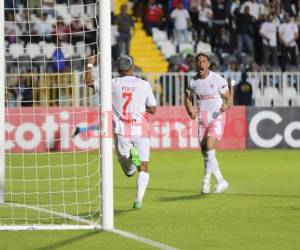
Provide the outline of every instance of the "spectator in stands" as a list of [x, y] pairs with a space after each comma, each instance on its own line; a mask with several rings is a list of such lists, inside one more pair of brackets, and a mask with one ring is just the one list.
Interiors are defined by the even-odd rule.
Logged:
[[252, 87], [250, 83], [247, 80], [248, 77], [246, 72], [243, 72], [241, 76], [241, 80], [235, 88], [234, 97], [235, 105], [244, 105], [248, 106], [252, 105]]
[[115, 20], [116, 19], [112, 18], [111, 33], [111, 41], [112, 57], [113, 61], [117, 61], [116, 60], [119, 56], [120, 55], [119, 51], [119, 47], [118, 43], [119, 33], [115, 24]]
[[16, 43], [17, 39], [17, 34], [19, 30], [18, 27], [15, 22], [14, 17], [14, 13], [10, 11], [6, 11], [5, 14], [5, 40], [9, 42], [10, 43]]
[[224, 73], [225, 78], [229, 81], [227, 82], [231, 83], [233, 85], [234, 85], [240, 82], [241, 78], [240, 71], [238, 64], [236, 61], [231, 61], [229, 67], [224, 71], [225, 75]]
[[255, 62], [252, 62], [249, 66], [248, 71], [247, 69], [248, 75], [247, 81], [251, 84], [252, 88], [252, 91], [254, 95], [258, 92], [259, 92], [260, 80], [260, 78], [258, 74], [257, 73], [261, 71], [261, 70]]
[[295, 8], [295, 6], [292, 7], [292, 2], [296, 2], [295, 1], [287, 0], [283, 0], [285, 1], [281, 1], [282, 9], [284, 12], [289, 14], [290, 15], [295, 15], [296, 13], [294, 12]]
[[6, 103], [6, 107], [17, 107], [18, 101], [17, 103], [17, 99], [18, 95], [17, 92], [15, 88], [7, 88], [6, 95], [6, 99], [5, 97]]
[[41, 9], [44, 11], [42, 12], [47, 14], [48, 15], [52, 15], [50, 16], [55, 17], [55, 2], [54, 0], [48, 1], [44, 1], [46, 0], [42, 1], [42, 4]]
[[268, 15], [268, 20], [264, 22], [261, 26], [260, 31], [260, 35], [262, 36], [263, 40], [263, 47], [262, 51], [263, 55], [263, 61], [264, 65], [268, 65], [269, 63], [269, 55], [271, 55], [271, 59], [270, 64], [274, 66], [274, 65], [278, 65], [277, 48], [277, 26], [275, 22], [274, 23], [274, 19], [273, 15]]
[[135, 0], [133, 1], [133, 5], [132, 12], [133, 10], [133, 15], [136, 19], [141, 18], [144, 16], [145, 8], [145, 1], [143, 0]]
[[239, 72], [239, 67], [236, 61], [231, 61], [228, 69], [225, 70], [225, 72], [234, 73]]
[[198, 40], [198, 33], [197, 29], [199, 24], [199, 20], [198, 7], [201, 4], [202, 0], [190, 0], [190, 5], [189, 12], [193, 30], [193, 40]]
[[232, 48], [230, 38], [230, 34], [228, 30], [223, 27], [222, 27], [219, 31], [216, 37], [215, 36], [215, 41], [214, 52], [219, 55], [220, 55], [223, 53], [233, 53], [233, 49]]
[[279, 26], [279, 39], [281, 43], [282, 63], [282, 68], [284, 72], [286, 69], [287, 64], [291, 64], [292, 65], [297, 66], [296, 47], [296, 39], [297, 41], [299, 35], [298, 30], [298, 26], [294, 23], [294, 19], [292, 18], [287, 14], [286, 14], [284, 18], [284, 23]]
[[32, 35], [33, 42], [37, 43], [37, 42], [45, 40], [49, 42], [51, 39], [51, 35], [53, 32], [53, 27], [51, 23], [49, 22], [47, 13], [43, 12], [41, 18], [42, 19], [35, 23], [34, 23], [33, 27], [32, 32], [34, 35], [33, 37]]
[[60, 47], [60, 43], [58, 43], [58, 47], [55, 50], [52, 55], [52, 68], [54, 72], [64, 72], [65, 68], [65, 60], [64, 55]]
[[119, 49], [121, 54], [124, 54], [129, 55], [130, 49], [131, 31], [132, 27], [134, 30], [134, 21], [132, 17], [127, 13], [127, 6], [126, 4], [122, 4], [120, 8], [120, 13], [117, 17], [117, 19], [116, 23], [118, 28], [119, 36]]
[[18, 7], [20, 4], [20, 0], [13, 0], [15, 1], [9, 0], [5, 0], [4, 2], [4, 6], [7, 11], [8, 9], [11, 10], [14, 8]]
[[237, 58], [240, 63], [241, 59], [241, 53], [246, 51], [245, 50], [245, 46], [247, 48], [248, 52], [252, 57], [254, 56], [253, 41], [252, 37], [254, 33], [254, 19], [250, 14], [250, 9], [247, 5], [244, 10], [244, 13], [237, 13], [236, 19], [237, 33]]
[[202, 0], [200, 5], [198, 7], [198, 24], [197, 28], [198, 34], [198, 41], [200, 40], [204, 42], [209, 42], [210, 40], [210, 30], [211, 20], [213, 16], [213, 13], [211, 7], [208, 3], [207, 0]]
[[244, 13], [246, 7], [249, 7], [249, 12], [252, 17], [256, 19], [254, 20], [258, 20], [260, 14], [264, 13], [264, 6], [262, 4], [258, 4], [256, 0], [251, 0], [244, 2], [241, 7], [241, 12]]
[[64, 23], [64, 19], [60, 16], [59, 16], [55, 25], [53, 35], [54, 33], [54, 43], [57, 43], [57, 41], [62, 42], [69, 42], [70, 40], [70, 28]]
[[174, 33], [175, 37], [176, 43], [179, 44], [182, 42], [188, 42], [188, 29], [191, 23], [190, 18], [189, 12], [185, 9], [183, 7], [183, 3], [181, 2], [176, 9], [174, 9], [171, 13], [171, 17], [174, 21], [175, 31], [174, 29], [175, 35]]
[[95, 39], [98, 35], [96, 27], [97, 27], [96, 21], [95, 18], [84, 19], [84, 32], [85, 30], [84, 36], [85, 40], [84, 38], [86, 44], [90, 44], [88, 45], [92, 48], [90, 49], [97, 51], [97, 43]]
[[227, 29], [228, 29], [230, 14], [230, 7], [231, 1], [221, 0], [211, 0], [211, 4], [213, 13], [212, 27], [211, 36], [211, 45], [213, 49], [215, 45], [215, 39], [221, 28], [224, 27]]
[[17, 14], [16, 12], [15, 19], [17, 25], [18, 25], [21, 35], [21, 36], [18, 37], [26, 44], [30, 41], [30, 37], [29, 35], [31, 31], [29, 23], [30, 18], [29, 15], [29, 11], [28, 11], [24, 9], [23, 10], [19, 10]]
[[184, 73], [191, 72], [195, 72], [196, 68], [195, 58], [194, 56], [189, 54], [190, 55], [187, 55], [183, 63], [180, 64], [179, 67], [178, 71]]
[[184, 7], [187, 11], [189, 8], [189, 0], [170, 0], [168, 1], [169, 3], [169, 8], [170, 10], [173, 9], [179, 8], [182, 3], [183, 5], [183, 9]]
[[156, 3], [155, 0], [148, 0], [148, 2], [144, 19], [144, 27], [148, 35], [152, 35], [152, 28], [155, 27], [162, 29], [163, 25], [163, 11], [162, 6]]
[[20, 77], [19, 88], [19, 94], [21, 97], [21, 106], [24, 107], [28, 107], [33, 106], [33, 93], [32, 78], [30, 77], [22, 76]]
[[79, 16], [75, 17], [74, 18], [71, 22], [70, 26], [71, 30], [71, 42], [74, 46], [77, 42], [84, 42], [84, 38], [83, 34], [84, 32], [84, 28]]

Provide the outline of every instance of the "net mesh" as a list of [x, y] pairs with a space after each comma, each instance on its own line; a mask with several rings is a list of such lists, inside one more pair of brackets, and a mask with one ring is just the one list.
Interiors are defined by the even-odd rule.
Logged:
[[[84, 85], [85, 59], [93, 50], [98, 51], [97, 41], [98, 29], [97, 17], [98, 1], [58, 1], [46, 0], [28, 1], [15, 1], [5, 8], [5, 51], [6, 71], [5, 94], [6, 151], [5, 156], [5, 203], [0, 205], [0, 225], [56, 225], [101, 224], [100, 199], [99, 142], [99, 130], [88, 130], [73, 137], [76, 127], [85, 127], [95, 124], [99, 124], [99, 101], [98, 94]], [[95, 67], [94, 76], [96, 80], [99, 75]]]

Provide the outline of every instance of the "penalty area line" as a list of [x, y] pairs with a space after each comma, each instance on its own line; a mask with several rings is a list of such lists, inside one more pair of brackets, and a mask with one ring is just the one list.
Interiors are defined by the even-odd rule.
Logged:
[[117, 229], [111, 229], [113, 230], [108, 230], [110, 231], [117, 234], [127, 238], [134, 239], [132, 240], [138, 241], [143, 243], [154, 247], [159, 249], [166, 250], [178, 250], [178, 249], [164, 244], [150, 239], [148, 239], [144, 237], [137, 235], [136, 234], [121, 230]]
[[[21, 207], [34, 210], [37, 211], [47, 213], [53, 215], [71, 220], [92, 226], [88, 229], [101, 229], [103, 228], [99, 225], [93, 223], [89, 220], [76, 216], [61, 212], [51, 210], [39, 207], [24, 204], [18, 203], [3, 203], [7, 205], [8, 205], [12, 207]], [[118, 229], [112, 229], [107, 232], [111, 232], [124, 237], [152, 246], [159, 249], [166, 250], [178, 250], [178, 249], [156, 241], [140, 236], [130, 232], [125, 231]], [[76, 229], [75, 227], [69, 227], [69, 229]], [[49, 227], [45, 227], [46, 231], [48, 229], [49, 231]], [[82, 228], [78, 227], [77, 230]], [[62, 227], [62, 231], [63, 229], [65, 227]], [[43, 228], [42, 226], [41, 229]]]
[[28, 205], [19, 203], [4, 203], [4, 205], [6, 204], [12, 207], [21, 207], [37, 211], [46, 213], [57, 216], [63, 218], [78, 222], [83, 224], [87, 224], [88, 225], [93, 226], [97, 229], [102, 229], [100, 225], [95, 224], [89, 220], [76, 216], [69, 214], [61, 212], [51, 210], [35, 206]]

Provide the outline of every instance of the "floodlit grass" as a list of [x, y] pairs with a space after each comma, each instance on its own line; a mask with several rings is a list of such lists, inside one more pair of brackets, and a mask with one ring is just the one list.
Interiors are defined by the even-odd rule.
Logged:
[[[199, 152], [177, 151], [152, 152], [150, 167], [150, 183], [143, 204], [143, 209], [137, 211], [131, 209], [135, 193], [136, 176], [129, 178], [125, 177], [116, 161], [114, 170], [115, 212], [115, 227], [181, 249], [300, 249], [300, 154], [299, 150], [249, 150], [245, 151], [222, 151], [217, 154], [224, 175], [231, 185], [226, 193], [218, 195], [201, 195], [199, 191], [203, 172], [202, 160]], [[41, 157], [38, 161], [34, 156], [27, 156], [26, 160], [19, 155], [11, 157], [9, 164], [19, 166], [23, 164], [28, 167], [28, 171], [23, 172], [16, 166], [17, 173], [6, 170], [6, 176], [16, 180], [38, 178], [39, 182], [29, 181], [25, 184], [19, 181], [9, 183], [6, 190], [21, 194], [7, 196], [7, 200], [20, 203], [35, 204], [38, 200], [40, 204], [48, 204], [50, 199], [56, 205], [51, 208], [61, 212], [64, 208], [69, 213], [76, 215], [77, 213], [87, 219], [97, 220], [97, 168], [96, 153], [70, 155], [66, 153], [63, 158], [58, 154], [53, 154], [50, 163], [57, 167], [52, 168], [46, 167], [50, 159]], [[108, 232], [83, 231], [37, 232], [0, 232], [0, 249], [154, 249], [146, 245]], [[16, 219], [19, 215], [20, 222], [26, 215], [37, 223], [39, 219], [43, 222], [70, 222], [41, 213], [35, 218], [37, 213], [27, 208], [25, 215], [24, 211], [14, 214]], [[10, 222], [7, 218], [12, 217], [10, 209], [0, 207], [1, 223]], [[76, 195], [71, 192], [62, 196], [60, 190], [71, 191], [76, 189], [80, 192]], [[79, 209], [71, 205], [77, 201], [83, 204]], [[34, 165], [44, 166], [37, 171], [30, 167]], [[50, 174], [54, 181], [42, 181]], [[62, 174], [70, 180], [64, 181], [60, 178]], [[49, 188], [58, 194], [49, 195]], [[80, 166], [72, 167], [73, 162], [80, 163]], [[72, 178], [76, 175], [80, 179], [75, 182]], [[67, 206], [59, 204], [63, 198]], [[37, 187], [42, 194], [36, 194]], [[22, 194], [24, 189], [29, 195]], [[89, 161], [89, 168], [85, 165]]]

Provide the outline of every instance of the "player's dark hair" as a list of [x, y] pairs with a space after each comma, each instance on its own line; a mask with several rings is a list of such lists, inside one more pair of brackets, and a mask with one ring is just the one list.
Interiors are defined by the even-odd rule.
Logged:
[[197, 62], [199, 57], [201, 56], [206, 57], [209, 62], [210, 62], [210, 57], [208, 56], [209, 55], [203, 52], [201, 52], [197, 54], [195, 58], [196, 63]]
[[121, 55], [121, 57], [120, 55], [116, 61], [116, 66], [118, 70], [119, 73], [121, 74], [125, 74], [127, 72], [134, 66], [133, 61], [129, 56], [125, 55]]

